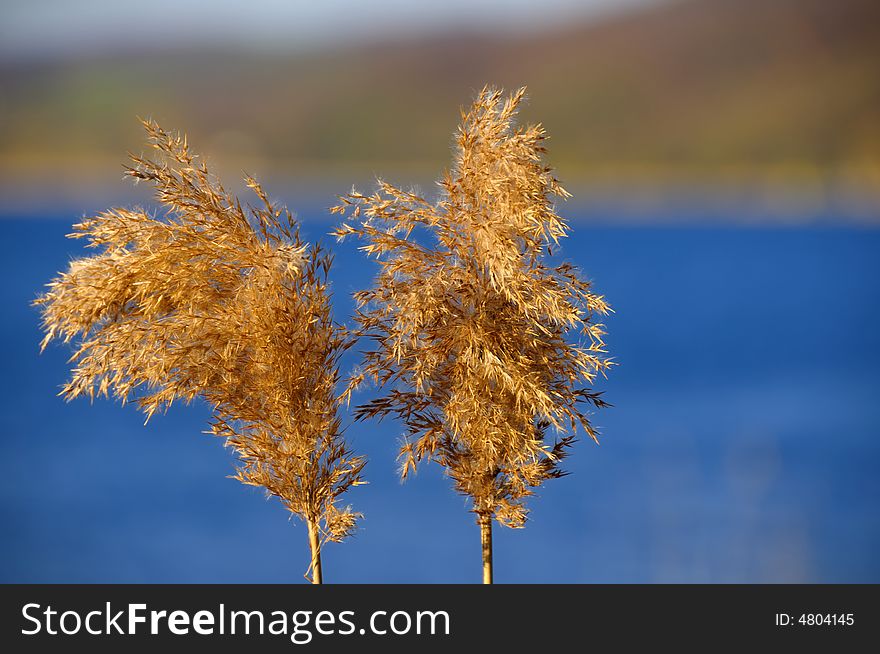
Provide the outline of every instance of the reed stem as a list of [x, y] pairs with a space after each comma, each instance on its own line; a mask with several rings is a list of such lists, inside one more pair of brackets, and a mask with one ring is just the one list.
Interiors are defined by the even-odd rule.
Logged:
[[311, 520], [307, 520], [309, 543], [311, 554], [311, 584], [322, 584], [321, 548], [317, 523]]
[[492, 516], [481, 516], [479, 522], [481, 533], [482, 560], [483, 568], [483, 584], [493, 584], [492, 538]]

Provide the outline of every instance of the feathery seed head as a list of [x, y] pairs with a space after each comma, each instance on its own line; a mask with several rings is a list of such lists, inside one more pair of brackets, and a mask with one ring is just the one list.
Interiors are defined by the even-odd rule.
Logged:
[[[611, 309], [570, 264], [548, 265], [543, 254], [569, 232], [566, 223], [556, 214], [553, 199], [569, 196], [542, 161], [544, 130], [540, 125], [516, 126], [515, 119], [525, 88], [504, 99], [501, 91], [486, 87], [465, 113], [457, 132], [453, 168], [441, 180], [442, 197], [435, 203], [381, 181], [375, 194], [348, 193], [332, 211], [349, 217], [334, 233], [339, 239], [355, 236], [364, 241], [363, 250], [378, 257], [380, 272], [373, 288], [357, 293], [359, 327], [376, 345], [366, 353], [363, 372], [350, 380], [349, 390], [368, 377], [387, 390], [383, 396], [358, 408], [358, 418], [393, 416], [403, 420], [408, 430], [401, 451], [403, 477], [427, 459], [442, 464], [460, 492], [472, 498], [478, 516], [493, 516], [510, 527], [521, 527], [526, 519], [525, 499], [545, 480], [563, 475], [558, 465], [574, 441], [578, 426], [597, 439], [584, 405], [606, 406], [590, 385], [612, 364], [604, 357], [603, 328], [594, 320]], [[417, 229], [430, 232], [435, 241], [427, 246], [412, 236]], [[571, 336], [580, 336], [582, 343], [571, 343]]]
[[332, 320], [326, 282], [331, 259], [320, 247], [303, 244], [290, 212], [275, 207], [255, 179], [246, 179], [261, 205], [246, 208], [215, 179], [182, 137], [167, 132], [151, 121], [143, 122], [157, 159], [133, 156], [127, 175], [155, 184], [157, 199], [168, 211], [157, 218], [142, 210], [112, 209], [75, 225], [73, 238], [85, 238], [97, 254], [74, 261], [34, 303], [41, 309], [45, 333], [42, 348], [55, 338], [77, 341], [72, 377], [61, 392], [68, 398], [112, 394], [123, 401], [133, 396], [147, 417], [179, 400], [188, 402], [199, 396], [215, 408], [211, 431], [234, 449], [240, 462], [235, 478], [279, 498], [291, 513], [322, 525], [326, 539], [340, 540], [353, 531], [358, 514], [335, 505], [340, 495], [359, 482], [364, 459], [350, 453], [341, 436], [337, 390], [339, 357], [351, 340]]

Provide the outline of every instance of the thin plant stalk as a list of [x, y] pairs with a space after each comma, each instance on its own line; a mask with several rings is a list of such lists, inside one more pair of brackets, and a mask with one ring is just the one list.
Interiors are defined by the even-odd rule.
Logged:
[[482, 562], [483, 584], [493, 584], [493, 563], [492, 516], [480, 516], [479, 522], [481, 538]]
[[310, 580], [312, 584], [323, 584], [321, 556], [321, 545], [318, 524], [314, 521], [310, 519], [307, 523], [309, 544], [311, 557], [310, 570], [311, 575]]

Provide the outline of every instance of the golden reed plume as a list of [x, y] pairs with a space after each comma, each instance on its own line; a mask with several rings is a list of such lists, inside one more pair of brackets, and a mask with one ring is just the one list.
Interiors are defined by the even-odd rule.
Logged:
[[610, 309], [570, 264], [550, 266], [543, 257], [569, 230], [554, 208], [552, 197], [569, 197], [542, 161], [544, 132], [540, 124], [514, 128], [514, 118], [525, 88], [503, 100], [501, 91], [485, 88], [462, 118], [456, 137], [454, 166], [441, 182], [442, 196], [436, 204], [381, 181], [375, 194], [348, 193], [332, 211], [349, 217], [334, 233], [340, 239], [355, 235], [367, 243], [360, 248], [378, 259], [380, 272], [374, 287], [356, 294], [360, 331], [374, 341], [374, 348], [366, 352], [362, 370], [350, 380], [348, 394], [366, 378], [377, 382], [386, 393], [356, 410], [357, 419], [392, 416], [404, 421], [408, 431], [400, 452], [404, 477], [426, 459], [444, 466], [458, 491], [471, 498], [482, 536], [484, 582], [492, 583], [492, 519], [510, 527], [523, 527], [526, 517], [525, 499], [546, 480], [564, 474], [559, 465], [576, 437], [578, 426], [597, 439], [584, 405], [607, 406], [590, 385], [612, 364], [604, 355], [603, 326], [592, 319]]
[[327, 281], [332, 258], [317, 246], [304, 245], [289, 211], [275, 208], [255, 179], [245, 180], [260, 200], [259, 208], [243, 207], [209, 172], [207, 165], [190, 152], [185, 138], [167, 133], [154, 122], [144, 122], [151, 146], [158, 152], [157, 160], [133, 156], [128, 176], [155, 184], [157, 200], [169, 211], [160, 219], [140, 210], [113, 209], [77, 224], [72, 238], [86, 238], [98, 254], [74, 261], [35, 302], [42, 309], [45, 347], [52, 339], [77, 340], [72, 377], [61, 393], [67, 398], [112, 394], [124, 402], [133, 396], [147, 417], [179, 400], [189, 402], [200, 396], [215, 410], [210, 430], [235, 450], [239, 461], [235, 477], [244, 484], [259, 486], [307, 523], [311, 557], [311, 580], [322, 582], [321, 547], [326, 540], [339, 541], [353, 532], [359, 514], [336, 504], [342, 493], [360, 482], [364, 458], [352, 455], [342, 438], [337, 391], [339, 357], [353, 339], [332, 321]]

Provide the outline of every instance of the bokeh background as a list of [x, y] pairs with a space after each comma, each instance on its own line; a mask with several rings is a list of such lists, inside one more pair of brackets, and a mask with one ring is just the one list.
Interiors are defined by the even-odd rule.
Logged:
[[[152, 206], [148, 189], [121, 181], [125, 153], [143, 148], [137, 115], [185, 132], [233, 190], [246, 170], [299, 215], [306, 237], [330, 241], [328, 207], [353, 184], [369, 190], [376, 175], [430, 193], [445, 164], [459, 110], [483, 84], [530, 88], [522, 119], [541, 121], [551, 134], [549, 160], [575, 197], [559, 207], [573, 227], [561, 253], [582, 268], [617, 311], [608, 321], [610, 352], [620, 364], [601, 387], [615, 406], [595, 416], [603, 434], [601, 447], [582, 441], [569, 461], [571, 475], [541, 488], [526, 530], [496, 529], [496, 579], [501, 582], [880, 582], [880, 96], [880, 4], [869, 0], [545, 0], [410, 2], [229, 2], [4, 0], [0, 5], [0, 229], [3, 233], [0, 408], [4, 471], [0, 478], [0, 582], [304, 582], [306, 529], [258, 492], [227, 478], [234, 460], [221, 443], [202, 434], [209, 414], [205, 406], [177, 408], [146, 426], [135, 410], [105, 401], [64, 403], [56, 394], [67, 375], [67, 349], [56, 345], [38, 357], [39, 315], [29, 304], [50, 278], [83, 250], [64, 236], [80, 217], [115, 204]], [[325, 577], [330, 582], [467, 582], [479, 580], [479, 535], [465, 501], [435, 467], [401, 485], [394, 456], [401, 426], [390, 422], [350, 427], [355, 448], [369, 456], [368, 485], [354, 490], [349, 499], [366, 517], [355, 539], [325, 549]], [[375, 266], [344, 242], [332, 273], [339, 320], [351, 315], [350, 293], [369, 284]]]

